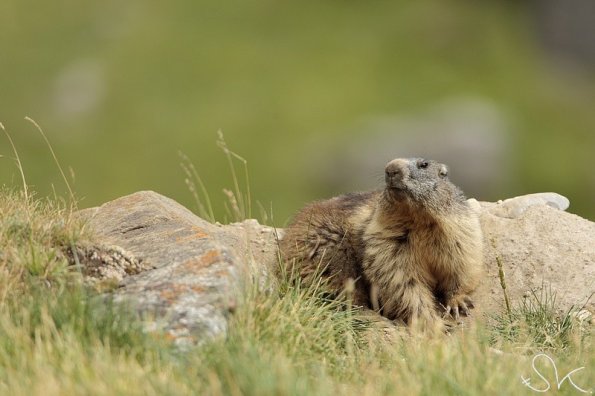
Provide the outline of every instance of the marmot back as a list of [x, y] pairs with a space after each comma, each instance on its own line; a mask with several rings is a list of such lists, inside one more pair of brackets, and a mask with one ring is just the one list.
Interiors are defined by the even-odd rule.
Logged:
[[337, 297], [341, 295], [348, 281], [355, 281], [353, 304], [373, 309], [390, 319], [401, 321], [425, 331], [444, 330], [442, 315], [447, 314], [458, 319], [460, 313], [467, 315], [473, 306], [469, 295], [476, 287], [482, 271], [482, 236], [477, 213], [470, 207], [461, 191], [448, 180], [447, 167], [437, 162], [417, 159], [397, 159], [388, 163], [385, 169], [386, 186], [383, 190], [349, 194], [309, 204], [297, 214], [280, 243], [282, 262], [288, 271], [295, 269], [307, 284], [317, 272], [327, 281], [330, 289]]

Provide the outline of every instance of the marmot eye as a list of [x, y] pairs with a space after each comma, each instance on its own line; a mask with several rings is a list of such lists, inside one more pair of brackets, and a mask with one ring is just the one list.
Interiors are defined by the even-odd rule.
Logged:
[[424, 169], [428, 167], [429, 163], [428, 162], [424, 160], [420, 160], [418, 163], [418, 168]]

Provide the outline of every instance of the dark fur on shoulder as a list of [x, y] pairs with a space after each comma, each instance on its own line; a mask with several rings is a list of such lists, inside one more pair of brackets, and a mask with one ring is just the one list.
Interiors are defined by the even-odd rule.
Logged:
[[363, 257], [362, 233], [363, 229], [351, 220], [353, 216], [360, 208], [369, 206], [376, 200], [381, 192], [350, 193], [327, 200], [312, 202], [298, 212], [291, 224], [286, 230], [284, 237], [280, 242], [280, 249], [284, 263], [289, 273], [295, 268], [306, 283], [310, 282], [316, 274], [320, 274], [328, 283], [330, 289], [336, 292], [335, 298], [342, 292], [348, 280], [355, 280], [354, 304], [362, 306], [369, 306], [369, 286], [363, 276], [361, 265]]

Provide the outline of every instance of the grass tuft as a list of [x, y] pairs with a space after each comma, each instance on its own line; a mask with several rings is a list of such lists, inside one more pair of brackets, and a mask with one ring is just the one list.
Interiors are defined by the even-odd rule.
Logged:
[[540, 351], [552, 351], [563, 354], [582, 349], [591, 336], [590, 326], [580, 322], [577, 315], [582, 309], [573, 306], [561, 315], [557, 309], [556, 296], [549, 286], [543, 285], [539, 291], [533, 290], [524, 297], [515, 308], [505, 315], [495, 315], [494, 336], [495, 343], [499, 345], [505, 344], [519, 351], [523, 351], [528, 354]]

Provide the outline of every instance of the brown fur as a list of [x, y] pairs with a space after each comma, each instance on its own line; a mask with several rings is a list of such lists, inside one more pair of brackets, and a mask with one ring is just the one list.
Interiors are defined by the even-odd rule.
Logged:
[[470, 207], [461, 191], [448, 180], [446, 166], [435, 162], [418, 159], [396, 159], [385, 166], [386, 186], [384, 190], [364, 193], [353, 193], [309, 204], [297, 214], [280, 243], [280, 249], [284, 264], [288, 270], [295, 268], [307, 284], [317, 272], [326, 280], [331, 291], [340, 296], [349, 280], [356, 281], [352, 296], [354, 304], [374, 309], [389, 319], [401, 321], [426, 331], [443, 330], [444, 325], [440, 311], [458, 319], [460, 313], [467, 315], [473, 306], [469, 296], [478, 283], [482, 268], [482, 236], [477, 215]]

